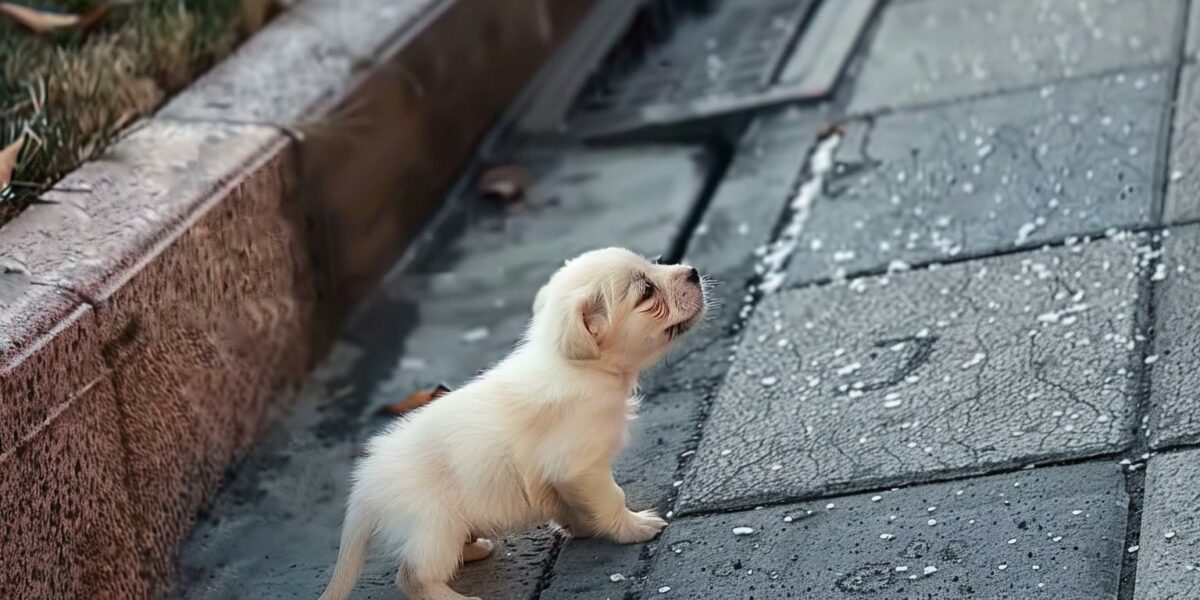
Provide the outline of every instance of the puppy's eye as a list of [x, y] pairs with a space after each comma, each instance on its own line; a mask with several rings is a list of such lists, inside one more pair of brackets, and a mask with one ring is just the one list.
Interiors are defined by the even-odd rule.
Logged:
[[647, 281], [641, 296], [639, 300], [639, 304], [647, 301], [651, 299], [656, 291], [654, 284], [648, 281]]

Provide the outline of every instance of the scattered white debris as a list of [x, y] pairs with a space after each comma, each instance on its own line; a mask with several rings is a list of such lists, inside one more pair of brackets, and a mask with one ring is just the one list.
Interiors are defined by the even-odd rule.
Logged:
[[672, 589], [668, 586], [663, 586], [659, 588], [658, 589], [658, 593], [663, 594], [667, 593]]
[[769, 468], [773, 471], [777, 471], [782, 469], [784, 467], [780, 464], [774, 464]]
[[930, 526], [935, 526], [937, 523], [936, 519], [929, 519], [926, 523]]
[[1137, 545], [1132, 545], [1126, 550], [1130, 553], [1135, 553], [1139, 551], [1141, 546]]
[[986, 357], [986, 353], [975, 353], [971, 359], [961, 364], [961, 368], [965, 370], [971, 368], [980, 364]]
[[902, 400], [898, 399], [894, 399], [890, 400], [886, 400], [883, 404], [883, 408], [896, 408], [902, 405]]
[[467, 343], [474, 343], [486, 339], [490, 334], [489, 328], [480, 326], [460, 334], [460, 340]]
[[1173, 531], [1169, 531], [1164, 533], [1164, 538], [1167, 539], [1171, 539], [1175, 537], [1176, 533]]
[[884, 533], [879, 535], [880, 539], [887, 540], [893, 539], [895, 536], [892, 534], [888, 533]]
[[754, 533], [754, 529], [749, 527], [739, 526], [732, 529], [733, 534], [739, 536], [749, 535]]
[[882, 497], [877, 495], [875, 497], [874, 495], [871, 499], [872, 502], [877, 502], [881, 501]]
[[778, 238], [768, 247], [756, 266], [755, 271], [762, 273], [759, 290], [763, 295], [774, 293], [785, 283], [787, 274], [786, 267], [789, 259], [796, 249], [812, 203], [823, 189], [826, 178], [833, 169], [834, 163], [834, 153], [841, 139], [840, 135], [835, 134], [826, 138], [819, 143], [808, 160], [809, 179], [802, 184], [790, 203], [791, 215]]
[[927, 575], [937, 572], [937, 567], [932, 565], [931, 565], [924, 567], [924, 574]]
[[1172, 182], [1181, 180], [1184, 176], [1183, 172], [1179, 170], [1173, 170], [1170, 175], [1170, 179]]
[[626, 580], [626, 578], [623, 574], [619, 573], [614, 573], [609, 576], [610, 581], [614, 582], [618, 582]]
[[996, 567], [1000, 570], [1006, 570], [1008, 566], [1007, 564], [1001, 564]]
[[1033, 232], [1037, 229], [1038, 225], [1032, 222], [1027, 222], [1018, 229], [1017, 236], [1014, 242], [1014, 246], [1019, 246], [1025, 243]]
[[721, 450], [720, 455], [723, 456], [728, 456], [733, 451], [729, 449], [723, 449], [725, 450]]
[[1158, 361], [1159, 355], [1149, 355], [1144, 360], [1145, 365], [1152, 365]]
[[427, 363], [423, 358], [415, 357], [404, 357], [400, 363], [400, 367], [405, 370], [423, 370], [427, 368]]
[[1011, 538], [1006, 542], [1009, 544], [1015, 544], [1017, 543], [1017, 539], [1013, 538]]
[[844, 376], [852, 374], [860, 369], [862, 365], [858, 361], [841, 367], [836, 371], [838, 375]]
[[824, 507], [828, 510], [831, 510], [836, 507], [835, 503], [829, 503]]
[[908, 567], [906, 566], [899, 566], [895, 567], [895, 572], [904, 572], [908, 571]]
[[787, 523], [793, 522], [794, 518], [792, 516], [788, 515], [783, 517], [783, 521]]
[[1081, 510], [1075, 509], [1077, 510], [1072, 510], [1072, 515], [1078, 515], [1082, 514], [1083, 511]]
[[777, 377], [765, 377], [761, 380], [761, 384], [766, 387], [774, 386], [778, 381]]

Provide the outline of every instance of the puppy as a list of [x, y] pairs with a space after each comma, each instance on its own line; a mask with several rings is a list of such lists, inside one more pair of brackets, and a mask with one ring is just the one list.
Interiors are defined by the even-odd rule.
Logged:
[[575, 536], [605, 535], [622, 544], [650, 541], [667, 523], [652, 511], [630, 511], [610, 469], [627, 438], [639, 374], [664, 356], [671, 345], [704, 317], [707, 304], [699, 272], [687, 265], [656, 265], [627, 250], [612, 248], [585, 253], [559, 269], [536, 295], [532, 317], [521, 343], [508, 357], [468, 384], [411, 413], [368, 442], [366, 455], [355, 467], [336, 567], [321, 600], [342, 600], [348, 596], [360, 572], [369, 540], [380, 542], [400, 563], [395, 583], [413, 600], [468, 600], [447, 585], [461, 561], [485, 558], [493, 548], [489, 538], [551, 520]]

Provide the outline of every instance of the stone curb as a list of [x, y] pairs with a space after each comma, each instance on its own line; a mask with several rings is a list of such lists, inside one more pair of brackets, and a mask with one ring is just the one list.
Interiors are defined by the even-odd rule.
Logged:
[[0, 553], [0, 598], [129, 598], [161, 596], [170, 584], [178, 546], [232, 464], [243, 456], [350, 309], [376, 282], [430, 216], [480, 138], [592, 3], [539, 0], [305, 0], [278, 18], [154, 116], [138, 124], [107, 153], [67, 176], [33, 206], [0, 229]]

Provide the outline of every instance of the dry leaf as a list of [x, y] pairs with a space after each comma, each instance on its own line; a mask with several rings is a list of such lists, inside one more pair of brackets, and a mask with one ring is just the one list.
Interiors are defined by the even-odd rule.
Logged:
[[826, 123], [818, 133], [818, 139], [823, 140], [833, 135], [844, 135], [844, 126], [840, 123]]
[[25, 141], [25, 136], [21, 136], [17, 140], [0, 151], [0, 190], [4, 190], [11, 183], [12, 177], [17, 165], [18, 158]]
[[0, 2], [0, 14], [5, 15], [25, 27], [35, 32], [46, 33], [75, 27], [81, 22], [80, 15], [43, 11], [8, 2]]
[[78, 21], [75, 25], [75, 28], [81, 31], [88, 31], [106, 19], [109, 15], [112, 9], [112, 5], [108, 3], [104, 3], [91, 10], [79, 17]]
[[403, 400], [383, 407], [379, 410], [379, 414], [394, 415], [399, 415], [424, 406], [439, 397], [451, 391], [445, 384], [438, 384], [438, 386], [431, 390], [420, 390], [413, 393]]
[[515, 203], [523, 198], [528, 189], [532, 186], [534, 179], [533, 174], [526, 168], [515, 165], [505, 165], [491, 168], [482, 174], [479, 181], [478, 188], [481, 194], [498, 199], [507, 204]]

